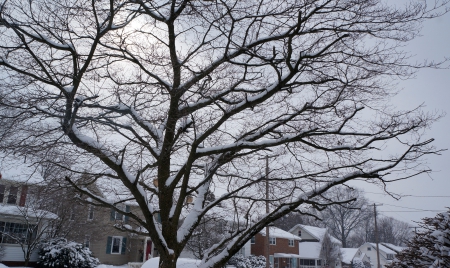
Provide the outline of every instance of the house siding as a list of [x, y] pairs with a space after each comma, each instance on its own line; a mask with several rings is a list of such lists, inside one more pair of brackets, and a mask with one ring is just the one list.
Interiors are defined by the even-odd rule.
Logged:
[[[299, 250], [298, 244], [299, 240], [294, 240], [294, 245], [293, 247], [289, 246], [289, 239], [281, 238], [276, 238], [276, 245], [269, 245], [269, 255], [274, 255], [274, 253], [298, 254]], [[261, 256], [266, 256], [267, 250], [267, 241], [266, 236], [261, 235], [263, 234], [258, 233], [255, 237], [255, 244], [251, 244], [251, 253], [252, 255]]]

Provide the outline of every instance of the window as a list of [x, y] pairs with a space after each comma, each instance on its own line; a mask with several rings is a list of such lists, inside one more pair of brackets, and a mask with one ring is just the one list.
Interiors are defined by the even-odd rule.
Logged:
[[110, 236], [107, 238], [106, 253], [107, 254], [125, 254], [126, 248], [126, 244], [127, 239], [126, 237], [118, 236]]
[[289, 247], [294, 247], [294, 240], [289, 239]]
[[0, 185], [0, 203], [3, 203], [5, 191], [5, 185]]
[[251, 244], [255, 244], [256, 240], [255, 236], [254, 235], [251, 239]]
[[[128, 220], [128, 216], [123, 215], [123, 214], [116, 210], [112, 208], [111, 209], [111, 221], [115, 221], [113, 220], [119, 221], [123, 221], [127, 222]], [[122, 204], [123, 205], [118, 205], [117, 208], [118, 210], [123, 211], [129, 212], [130, 210], [130, 208], [127, 204], [126, 206]]]
[[371, 251], [371, 247], [368, 247], [367, 250], [370, 251]]
[[272, 245], [276, 245], [276, 238], [274, 237], [269, 237], [269, 244]]
[[309, 266], [315, 266], [315, 260], [313, 259], [300, 259], [300, 265]]
[[316, 263], [317, 261], [317, 266], [321, 266], [321, 260], [317, 260]]
[[28, 225], [19, 223], [7, 222], [0, 222], [0, 242], [3, 243], [15, 244], [22, 243], [32, 240], [36, 235], [37, 230], [36, 225]]
[[273, 255], [269, 255], [269, 262], [273, 267], [274, 261], [274, 256]]
[[387, 260], [393, 260], [394, 258], [394, 254], [387, 254]]
[[89, 205], [88, 210], [88, 221], [92, 221], [94, 218], [94, 209], [92, 205]]
[[121, 253], [122, 241], [122, 237], [113, 237], [112, 239], [111, 250], [111, 254], [119, 254]]
[[87, 248], [91, 247], [90, 246], [90, 235], [85, 235], [84, 246]]
[[300, 230], [298, 230], [298, 236], [301, 237], [302, 231]]
[[16, 204], [17, 199], [18, 187], [12, 186], [11, 186], [9, 190], [9, 192], [7, 202], [9, 204]]

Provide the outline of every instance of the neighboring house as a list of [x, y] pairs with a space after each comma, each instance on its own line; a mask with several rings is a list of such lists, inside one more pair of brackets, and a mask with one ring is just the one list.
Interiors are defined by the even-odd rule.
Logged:
[[[397, 253], [405, 248], [393, 245], [394, 244], [384, 243], [379, 243], [379, 247], [380, 267], [382, 268], [391, 263]], [[358, 248], [361, 252], [366, 254], [370, 261], [371, 265], [371, 267], [376, 268], [378, 267], [377, 256], [377, 248], [376, 243], [373, 243], [367, 242], [362, 245]]]
[[[88, 205], [75, 198], [75, 192], [70, 188], [57, 188], [50, 190], [48, 185], [27, 185], [21, 182], [10, 181], [5, 179], [0, 179], [0, 198], [3, 202], [0, 206], [0, 220], [1, 244], [5, 250], [5, 255], [1, 261], [9, 266], [23, 265], [24, 259], [21, 247], [7, 238], [6, 232], [16, 232], [16, 235], [35, 236], [35, 234], [25, 234], [27, 228], [22, 221], [24, 209], [32, 204], [39, 203], [51, 212], [39, 210], [49, 214], [49, 219], [58, 218], [58, 221], [47, 222], [52, 225], [48, 232], [48, 237], [63, 237], [82, 244], [91, 249], [93, 255], [99, 259], [102, 264], [121, 265], [131, 262], [141, 262], [158, 255], [154, 248], [150, 238], [145, 236], [139, 236], [126, 231], [119, 230], [116, 226], [125, 225], [130, 228], [140, 228], [114, 209], [97, 206]], [[122, 210], [139, 209], [131, 204], [121, 204], [117, 206]], [[31, 265], [37, 261], [37, 251], [31, 255]], [[99, 194], [99, 190], [92, 184], [93, 191]], [[32, 216], [29, 222], [33, 223]]]
[[[38, 239], [42, 239], [46, 237], [51, 220], [57, 219], [56, 215], [48, 211], [36, 209], [31, 206], [26, 205], [28, 186], [22, 183], [20, 183], [2, 178], [0, 181], [0, 245], [3, 251], [3, 255], [0, 262], [9, 266], [23, 266], [25, 263], [24, 250], [27, 251], [33, 248], [32, 244]], [[28, 265], [32, 266], [36, 265], [38, 254], [37, 248], [31, 252]]]
[[[67, 233], [66, 238], [70, 240], [82, 243], [91, 250], [93, 254], [102, 264], [117, 265], [123, 265], [132, 262], [144, 262], [150, 258], [158, 256], [150, 237], [136, 234], [120, 229], [121, 225], [134, 230], [142, 229], [127, 217], [112, 208], [108, 208], [84, 204], [73, 200], [70, 207], [71, 211], [69, 218], [73, 221], [68, 221], [68, 227], [73, 226], [74, 229]], [[128, 212], [134, 210], [140, 211], [134, 203], [123, 203], [116, 206], [120, 210]], [[101, 195], [98, 189], [89, 189], [98, 195]]]
[[367, 255], [364, 253], [358, 248], [341, 248], [341, 256], [342, 268], [353, 268], [353, 264], [360, 263], [362, 263], [366, 268], [370, 268], [370, 261]]
[[332, 268], [340, 268], [341, 266], [340, 254], [341, 242], [329, 234], [328, 229], [299, 224], [298, 224], [289, 230], [289, 232], [296, 235], [301, 238], [299, 245], [300, 265], [301, 268], [329, 267]]
[[295, 268], [299, 267], [299, 260], [300, 256], [298, 255], [299, 249], [299, 243], [301, 238], [291, 233], [282, 230], [276, 227], [269, 227], [269, 241], [266, 236], [266, 230], [265, 228], [256, 235], [251, 239], [251, 254], [258, 256], [267, 256], [267, 243], [269, 242], [269, 258], [270, 262], [274, 268]]

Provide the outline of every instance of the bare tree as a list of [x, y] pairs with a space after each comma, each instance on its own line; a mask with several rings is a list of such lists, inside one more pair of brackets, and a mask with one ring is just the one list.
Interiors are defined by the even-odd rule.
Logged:
[[[390, 243], [395, 245], [404, 246], [409, 239], [410, 239], [412, 235], [412, 231], [408, 223], [400, 221], [394, 218], [385, 216], [378, 219], [378, 230], [379, 242]], [[375, 233], [373, 213], [369, 213], [368, 217], [365, 218], [354, 230], [351, 234], [349, 240], [349, 246], [354, 247], [358, 247], [366, 242], [372, 242], [376, 241], [375, 237]]]
[[401, 246], [406, 245], [406, 242], [412, 237], [413, 233], [408, 223], [401, 221], [391, 217], [383, 217], [378, 220], [378, 229], [379, 241], [392, 244]]
[[332, 238], [328, 232], [327, 232], [323, 238], [322, 245], [321, 255], [320, 255], [322, 260], [323, 259], [325, 263], [324, 265], [327, 267], [333, 267], [337, 266], [335, 262], [340, 262], [341, 258], [342, 259], [340, 250], [341, 246], [337, 243], [336, 242], [335, 238]]
[[[447, 1], [412, 2], [403, 7], [391, 6], [380, 0], [226, 0], [222, 1], [180, 0], [112, 0], [108, 1], [38, 0], [32, 1], [10, 0], [0, 4], [0, 123], [11, 127], [0, 139], [1, 150], [7, 155], [23, 156], [36, 165], [44, 163], [65, 168], [62, 176], [97, 205], [113, 207], [126, 201], [135, 201], [140, 208], [140, 213], [120, 211], [142, 225], [152, 240], [161, 257], [160, 267], [175, 267], [176, 260], [205, 215], [219, 205], [239, 222], [239, 227], [210, 248], [202, 259], [202, 267], [220, 267], [251, 238], [268, 224], [294, 210], [307, 211], [309, 207], [327, 205], [316, 198], [337, 185], [356, 179], [382, 185], [430, 171], [419, 162], [425, 155], [438, 152], [420, 133], [440, 116], [422, 112], [419, 108], [409, 111], [397, 111], [387, 103], [396, 91], [393, 79], [410, 77], [417, 68], [437, 65], [412, 65], [401, 46], [418, 35], [421, 21], [445, 13]], [[115, 196], [115, 201], [107, 201], [76, 181], [84, 172], [93, 179], [88, 183], [98, 183], [109, 196]], [[271, 173], [265, 179], [261, 158], [268, 154], [279, 155], [270, 161]], [[208, 190], [217, 193], [216, 201], [204, 202]], [[193, 206], [185, 206], [186, 199], [195, 196]], [[265, 213], [266, 200], [270, 203], [269, 213]], [[386, 144], [397, 150], [388, 152]], [[270, 190], [266, 199], [266, 181]]]
[[8, 243], [17, 244], [20, 246], [23, 253], [24, 261], [24, 266], [27, 267], [33, 252], [37, 250], [42, 242], [46, 239], [51, 230], [52, 225], [51, 222], [57, 220], [57, 216], [50, 212], [36, 208], [35, 206], [28, 204], [23, 207], [19, 206], [11, 206], [10, 211], [16, 214], [15, 217], [15, 222], [0, 222], [0, 231], [2, 243]]
[[[367, 220], [372, 214], [367, 210], [368, 202], [362, 190], [342, 186], [340, 187], [336, 187], [326, 193], [326, 199], [336, 202], [345, 202], [342, 204], [338, 203], [327, 207], [321, 213], [321, 217], [326, 227], [330, 230], [332, 235], [341, 241], [343, 248], [349, 247], [347, 241], [351, 233], [353, 232]], [[353, 201], [347, 203], [348, 199]]]

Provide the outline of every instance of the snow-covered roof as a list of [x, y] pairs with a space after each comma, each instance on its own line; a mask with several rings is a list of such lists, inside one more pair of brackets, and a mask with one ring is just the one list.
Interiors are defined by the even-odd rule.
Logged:
[[393, 250], [398, 253], [398, 252], [402, 251], [406, 249], [406, 247], [397, 246], [389, 243], [382, 243], [382, 245], [384, 245], [386, 247], [391, 249], [392, 250]]
[[[396, 254], [397, 252], [387, 247], [380, 243], [378, 244], [379, 246], [379, 250], [385, 252], [387, 254]], [[376, 243], [367, 243], [369, 244], [375, 249], [377, 248]]]
[[357, 248], [341, 248], [341, 254], [342, 262], [347, 264], [351, 264], [352, 261], [357, 253], [359, 249]]
[[301, 258], [306, 259], [319, 259], [320, 257], [321, 247], [322, 247], [320, 242], [301, 242], [303, 243], [299, 243], [299, 254]]
[[[2, 158], [2, 160], [0, 163], [0, 174], [2, 175], [2, 179], [7, 180], [14, 181], [20, 183], [27, 183], [34, 184], [42, 182], [43, 178], [40, 176], [39, 172], [36, 172], [35, 168], [23, 162], [23, 160], [13, 159], [10, 157]], [[0, 153], [0, 157], [5, 156]]]
[[25, 215], [29, 217], [37, 218], [52, 219], [57, 219], [58, 217], [57, 215], [48, 211], [43, 210], [20, 207], [13, 205], [8, 205], [0, 204], [0, 215], [19, 216], [24, 217]]
[[[320, 241], [323, 241], [323, 239], [328, 230], [327, 228], [322, 228], [313, 226], [298, 224], [289, 230], [290, 232], [294, 231], [294, 229], [298, 227], [307, 232], [314, 237]], [[341, 244], [341, 242], [337, 239], [334, 237], [330, 235], [330, 238], [332, 242], [337, 244]]]
[[[300, 237], [288, 232], [276, 227], [269, 227], [269, 237], [282, 238], [294, 240], [301, 240], [301, 238]], [[266, 233], [266, 229], [264, 228], [260, 231], [260, 232], [264, 237]]]

